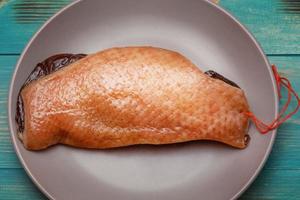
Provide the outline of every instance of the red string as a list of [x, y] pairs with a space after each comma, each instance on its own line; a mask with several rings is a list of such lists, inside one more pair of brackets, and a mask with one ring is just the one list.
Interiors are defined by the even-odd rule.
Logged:
[[[288, 97], [287, 101], [279, 113], [277, 118], [273, 120], [270, 124], [267, 124], [258, 119], [252, 112], [247, 112], [246, 115], [250, 118], [251, 118], [253, 122], [259, 131], [263, 134], [264, 134], [278, 127], [284, 122], [297, 112], [300, 106], [300, 100], [297, 93], [294, 91], [288, 79], [280, 76], [275, 65], [272, 65], [272, 70], [276, 81], [277, 91], [279, 97], [281, 100], [282, 95], [281, 94], [281, 88], [282, 86], [286, 88], [288, 92]], [[284, 115], [287, 109], [288, 108], [292, 98], [292, 94], [296, 99], [297, 101], [297, 105], [296, 107], [293, 111], [286, 115]]]

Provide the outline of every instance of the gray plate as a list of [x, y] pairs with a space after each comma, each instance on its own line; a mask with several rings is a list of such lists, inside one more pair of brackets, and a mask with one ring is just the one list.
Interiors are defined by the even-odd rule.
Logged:
[[221, 144], [210, 142], [196, 142], [156, 147], [146, 146], [138, 146], [109, 150], [98, 150], [94, 151], [71, 148], [60, 145], [45, 151], [37, 152], [32, 152], [25, 150], [17, 137], [14, 120], [16, 99], [20, 87], [36, 63], [51, 55], [63, 52], [88, 53], [116, 46], [149, 45], [161, 47], [181, 52], [204, 70], [213, 69], [238, 83], [245, 91], [251, 107], [255, 114], [265, 121], [270, 121], [277, 115], [278, 101], [275, 91], [274, 80], [266, 57], [255, 40], [244, 27], [225, 11], [219, 7], [207, 1], [191, 0], [87, 0], [74, 3], [63, 10], [49, 20], [32, 39], [21, 56], [12, 79], [9, 97], [9, 122], [14, 146], [17, 154], [28, 174], [39, 188], [50, 198], [62, 200], [73, 199], [121, 199], [125, 200], [144, 199], [183, 199], [187, 200], [202, 199], [229, 199], [238, 197], [249, 185], [260, 171], [270, 152], [275, 136], [275, 131], [263, 136], [258, 133], [253, 125], [248, 132], [252, 137], [249, 147], [244, 150], [238, 150]]

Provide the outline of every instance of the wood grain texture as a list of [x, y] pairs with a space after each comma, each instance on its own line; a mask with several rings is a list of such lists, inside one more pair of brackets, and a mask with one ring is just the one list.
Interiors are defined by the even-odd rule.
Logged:
[[10, 0], [0, 8], [0, 54], [20, 54], [27, 43], [32, 36], [44, 22], [61, 8], [68, 4], [72, 0], [55, 0], [51, 1], [45, 0]]
[[30, 179], [26, 174], [23, 169], [1, 169], [0, 174], [0, 199], [3, 200], [21, 200], [19, 199], [28, 200], [38, 200], [47, 199], [33, 184]]
[[282, 0], [279, 5], [280, 6], [280, 10], [284, 11], [285, 12], [297, 14], [299, 14], [300, 10], [300, 1], [298, 0]]
[[[44, 6], [51, 1], [41, 0], [0, 0], [0, 199], [29, 199], [33, 200], [46, 199], [30, 180], [21, 166], [13, 149], [10, 139], [7, 122], [7, 95], [10, 78], [15, 64], [21, 51], [32, 35], [41, 25], [44, 21], [61, 7], [68, 3], [69, 0], [56, 0], [49, 6]], [[289, 78], [297, 91], [300, 92], [300, 14], [286, 12], [281, 10], [282, 0], [221, 0], [220, 4], [231, 12], [252, 31], [262, 45], [271, 62], [277, 64], [281, 73]], [[279, 128], [278, 135], [271, 155], [263, 170], [253, 184], [240, 199], [273, 199], [277, 200], [286, 199], [300, 199], [300, 136], [299, 132], [300, 128], [300, 112], [290, 120]]]
[[50, 1], [38, 0], [24, 0], [20, 1], [16, 1], [12, 6], [12, 8], [13, 12], [11, 16], [16, 23], [19, 24], [25, 24], [29, 23], [32, 24], [41, 23], [45, 21], [62, 7], [67, 4], [69, 0]]

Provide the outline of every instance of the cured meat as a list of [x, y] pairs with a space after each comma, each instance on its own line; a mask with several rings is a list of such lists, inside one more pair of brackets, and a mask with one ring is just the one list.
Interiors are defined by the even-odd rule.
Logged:
[[244, 92], [239, 88], [233, 85], [205, 74], [186, 58], [180, 54], [173, 51], [151, 47], [124, 47], [122, 48], [111, 48], [82, 58], [57, 71], [29, 83], [22, 88], [20, 94], [23, 104], [24, 129], [20, 129], [19, 135], [25, 147], [31, 150], [40, 150], [59, 143], [76, 147], [100, 149], [118, 147], [139, 144], [153, 144], [157, 145], [198, 140], [209, 140], [218, 141], [237, 148], [245, 148], [248, 140], [247, 134], [248, 118], [245, 114], [249, 109]]

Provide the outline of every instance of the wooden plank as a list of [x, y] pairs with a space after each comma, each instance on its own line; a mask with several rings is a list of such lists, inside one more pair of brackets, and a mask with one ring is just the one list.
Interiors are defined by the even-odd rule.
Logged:
[[0, 168], [7, 168], [11, 167], [16, 168], [21, 168], [21, 166], [13, 149], [8, 129], [7, 118], [7, 102], [8, 90], [13, 70], [18, 58], [18, 56], [0, 56]]
[[[300, 15], [295, 14], [281, 10], [282, 7], [281, 0], [242, 0], [221, 0], [220, 5], [228, 10], [236, 16], [241, 22], [247, 26], [262, 45], [263, 48], [267, 54], [300, 54], [300, 25]], [[21, 1], [10, 1], [0, 9], [0, 17], [1, 21], [0, 26], [0, 54], [20, 54], [28, 41], [43, 23], [48, 18], [71, 0], [57, 0], [53, 1], [41, 0], [34, 1], [28, 0], [23, 0]]]
[[0, 169], [0, 199], [7, 200], [16, 200], [23, 199], [38, 200], [47, 199], [37, 188], [31, 181], [23, 169]]

